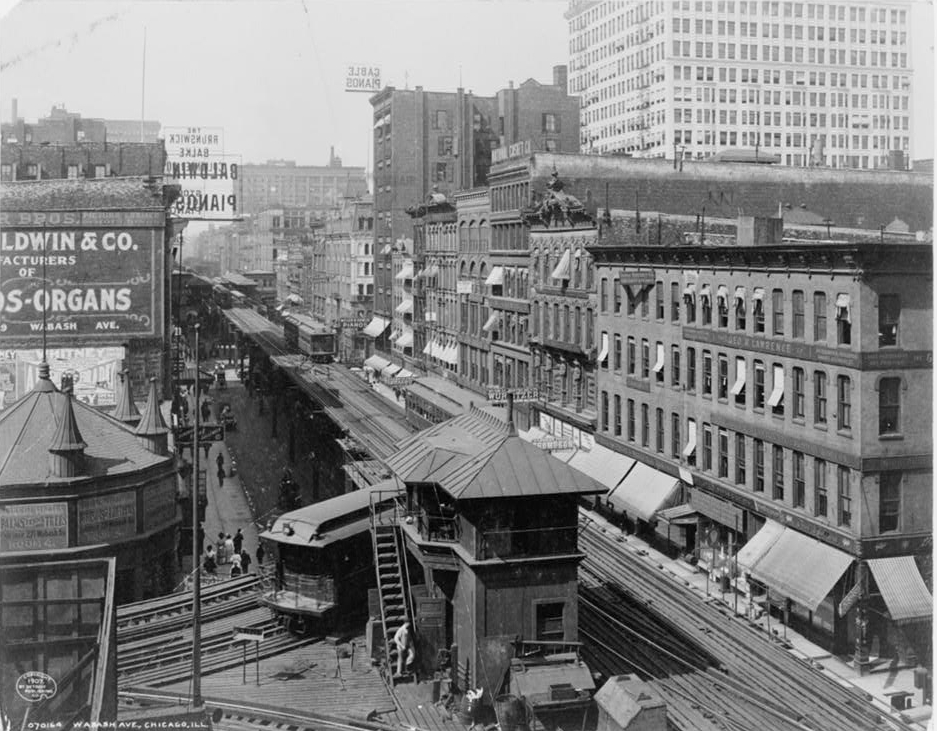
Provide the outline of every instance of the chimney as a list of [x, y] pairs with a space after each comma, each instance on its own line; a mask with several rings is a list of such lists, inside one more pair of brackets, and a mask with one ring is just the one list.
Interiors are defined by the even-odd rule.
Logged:
[[70, 478], [83, 475], [84, 466], [84, 449], [87, 445], [83, 440], [77, 425], [72, 404], [72, 393], [70, 387], [63, 395], [61, 399], [62, 406], [51, 443], [48, 449], [50, 456], [49, 462], [51, 475], [56, 478]]
[[516, 429], [514, 423], [514, 395], [512, 391], [508, 391], [506, 395], [506, 424], [507, 428], [510, 433], [516, 433]]
[[568, 82], [567, 67], [564, 63], [553, 67], [553, 85], [560, 87], [565, 93], [567, 90], [567, 84]]

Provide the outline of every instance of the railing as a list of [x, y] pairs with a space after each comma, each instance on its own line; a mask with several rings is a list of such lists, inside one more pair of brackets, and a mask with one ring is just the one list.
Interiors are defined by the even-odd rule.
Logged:
[[460, 523], [456, 517], [445, 516], [437, 514], [431, 514], [424, 510], [420, 510], [416, 514], [417, 528], [421, 537], [425, 540], [444, 542], [458, 542], [461, 535]]
[[577, 549], [577, 525], [563, 527], [539, 528], [518, 530], [514, 529], [479, 532], [475, 559], [482, 560], [494, 558], [515, 558], [556, 555], [574, 553]]
[[539, 656], [548, 656], [558, 654], [574, 653], [579, 658], [583, 643], [574, 641], [525, 640], [521, 639], [514, 642], [515, 650], [515, 657], [522, 659], [526, 657]]

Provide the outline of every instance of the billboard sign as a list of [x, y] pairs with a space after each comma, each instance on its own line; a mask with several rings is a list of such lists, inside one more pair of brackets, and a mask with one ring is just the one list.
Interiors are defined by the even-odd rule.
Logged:
[[0, 553], [20, 551], [49, 550], [68, 547], [68, 505], [64, 502], [57, 503], [34, 503], [18, 505], [0, 505]]
[[84, 545], [106, 543], [135, 535], [136, 531], [136, 493], [133, 489], [120, 492], [86, 498], [78, 501], [78, 524], [79, 544]]
[[376, 93], [382, 89], [381, 78], [381, 68], [376, 66], [357, 65], [347, 65], [344, 89], [347, 92], [357, 92]]
[[226, 154], [224, 150], [223, 127], [168, 127], [164, 130], [167, 158], [164, 172], [167, 182], [181, 185], [181, 194], [174, 202], [170, 212], [172, 216], [197, 220], [232, 220], [240, 217], [240, 178], [241, 156]]
[[135, 337], [158, 336], [161, 319], [157, 307], [158, 285], [161, 263], [159, 259], [162, 231], [156, 229], [88, 227], [84, 226], [33, 229], [14, 225], [0, 230], [0, 344], [10, 344], [15, 341], [36, 341], [44, 332], [53, 340], [73, 342], [79, 340], [84, 344], [120, 343]]

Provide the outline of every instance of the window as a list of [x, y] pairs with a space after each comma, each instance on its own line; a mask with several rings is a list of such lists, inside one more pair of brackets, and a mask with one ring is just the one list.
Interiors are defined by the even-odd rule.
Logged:
[[735, 480], [736, 484], [742, 485], [746, 485], [746, 451], [745, 436], [737, 432], [735, 440], [736, 471]]
[[718, 476], [721, 478], [728, 478], [728, 465], [729, 461], [728, 446], [729, 441], [728, 437], [728, 433], [726, 429], [720, 428], [718, 431]]
[[602, 431], [607, 432], [609, 427], [609, 419], [608, 415], [609, 407], [609, 400], [607, 391], [601, 391], [601, 410], [602, 416], [601, 427]]
[[709, 326], [712, 322], [712, 317], [711, 298], [708, 294], [701, 293], [702, 324]]
[[735, 325], [737, 331], [745, 331], [747, 326], [746, 315], [746, 305], [744, 296], [740, 297], [737, 296], [735, 300], [735, 316], [736, 320]]
[[775, 288], [772, 292], [772, 310], [773, 334], [783, 336], [784, 334], [784, 302], [783, 291]]
[[684, 295], [684, 300], [686, 308], [686, 322], [693, 325], [696, 321], [696, 302], [695, 295], [689, 292]]
[[100, 178], [107, 177], [109, 174], [109, 165], [94, 165], [94, 178]]
[[847, 345], [851, 344], [851, 330], [850, 299], [848, 294], [838, 294], [836, 302], [837, 343], [840, 345]]
[[451, 156], [453, 152], [452, 144], [453, 140], [451, 136], [441, 136], [437, 138], [438, 148], [438, 156], [442, 157], [445, 156]]
[[664, 414], [663, 409], [657, 407], [656, 412], [656, 450], [659, 454], [664, 452]]
[[680, 420], [680, 416], [676, 413], [672, 413], [672, 457], [675, 459], [679, 459], [681, 455]]
[[627, 375], [634, 375], [636, 367], [636, 344], [634, 336], [629, 336], [627, 340]]
[[800, 290], [794, 290], [792, 294], [792, 337], [798, 339], [803, 339], [805, 336], [804, 327], [805, 329], [804, 315], [804, 293]]
[[67, 167], [67, 179], [76, 179], [80, 178], [80, 166], [76, 164], [69, 164]]
[[437, 162], [435, 166], [436, 172], [436, 181], [441, 182], [452, 181], [451, 172], [452, 168], [447, 162]]
[[614, 436], [621, 436], [621, 399], [620, 395], [616, 395], [613, 397], [614, 415], [613, 419], [614, 429]]
[[847, 527], [851, 525], [851, 485], [850, 472], [849, 467], [837, 466], [837, 525]]
[[614, 314], [619, 314], [621, 311], [622, 299], [621, 295], [622, 293], [622, 289], [617, 278], [612, 281]]
[[881, 472], [879, 478], [879, 533], [894, 531], [899, 529], [900, 506], [902, 472]]
[[879, 347], [897, 346], [898, 328], [900, 316], [900, 301], [898, 295], [880, 295], [879, 300]]
[[764, 478], [764, 460], [765, 456], [764, 449], [764, 441], [757, 439], [753, 439], [754, 451], [754, 469], [755, 473], [754, 486], [754, 491], [759, 492], [764, 492], [765, 487]]
[[620, 371], [622, 367], [622, 342], [620, 334], [614, 334], [614, 357], [613, 366], [614, 370]]
[[837, 377], [837, 428], [843, 430], [851, 429], [851, 383], [849, 377], [841, 375]]
[[705, 471], [710, 471], [712, 468], [712, 451], [713, 447], [712, 428], [710, 424], [704, 423], [702, 426], [702, 440], [703, 444], [702, 451], [702, 463], [701, 468]]
[[600, 312], [608, 312], [608, 280], [604, 278], [600, 280], [600, 289], [599, 306]]
[[727, 328], [728, 326], [729, 311], [728, 304], [728, 296], [721, 284], [720, 286], [720, 292], [717, 296], [718, 320], [718, 326], [721, 328]]
[[694, 347], [688, 347], [687, 350], [686, 375], [686, 390], [690, 392], [695, 392], [696, 388], [696, 352]]
[[772, 499], [777, 500], [784, 500], [784, 462], [783, 447], [774, 444], [772, 451], [773, 462], [772, 485]]
[[710, 351], [704, 350], [703, 355], [702, 393], [705, 395], [711, 395], [712, 391], [712, 356]]
[[718, 356], [718, 399], [727, 399], [728, 393], [728, 360], [725, 354], [720, 353]]
[[652, 369], [655, 374], [657, 383], [663, 385], [665, 378], [664, 368], [665, 364], [665, 355], [664, 344], [659, 341], [656, 344], [656, 349], [655, 364]]
[[763, 299], [764, 291], [760, 288], [755, 288], [754, 293], [753, 310], [754, 332], [759, 333], [763, 333], [765, 330]]
[[880, 379], [879, 386], [879, 431], [880, 435], [900, 433], [900, 399], [901, 379], [896, 377], [889, 377]]
[[542, 116], [542, 131], [549, 133], [560, 133], [560, 119], [558, 115], [554, 113], [544, 113]]
[[823, 342], [827, 340], [827, 305], [825, 293], [819, 292], [814, 292], [814, 341]]
[[805, 461], [805, 457], [802, 452], [792, 451], [793, 477], [793, 506], [803, 508], [805, 505], [805, 474], [804, 469]]
[[627, 404], [627, 439], [632, 442], [635, 440], [636, 426], [635, 403], [633, 399], [628, 399]]
[[641, 409], [642, 418], [641, 431], [641, 442], [643, 447], [649, 447], [649, 408], [648, 404], [642, 404]]
[[805, 373], [803, 368], [797, 367], [792, 368], [792, 416], [797, 419], [804, 419], [805, 389]]
[[672, 353], [671, 357], [672, 363], [672, 386], [680, 386], [680, 351], [679, 346], [674, 345], [672, 348]]
[[564, 602], [545, 602], [536, 604], [536, 637], [538, 641], [561, 641], [565, 638], [564, 627]]
[[814, 468], [814, 514], [825, 518], [828, 514], [827, 476], [826, 462], [821, 459], [815, 459]]
[[449, 114], [447, 110], [436, 110], [434, 129], [450, 129], [449, 120]]
[[641, 377], [645, 379], [649, 378], [650, 367], [649, 362], [650, 357], [649, 352], [649, 343], [647, 339], [642, 339], [642, 366]]
[[657, 281], [655, 286], [656, 302], [656, 319], [662, 321], [664, 320], [665, 314], [664, 288], [662, 281]]
[[773, 364], [773, 375], [772, 392], [768, 400], [768, 404], [772, 409], [772, 414], [779, 416], [783, 416], [784, 412], [784, 373], [783, 366], [779, 364]]
[[822, 371], [815, 371], [813, 375], [813, 422], [816, 424], [826, 424], [826, 374]]
[[755, 409], [764, 409], [765, 403], [765, 367], [763, 362], [756, 360], [754, 366], [753, 405]]
[[680, 288], [678, 282], [671, 282], [671, 323], [680, 323]]

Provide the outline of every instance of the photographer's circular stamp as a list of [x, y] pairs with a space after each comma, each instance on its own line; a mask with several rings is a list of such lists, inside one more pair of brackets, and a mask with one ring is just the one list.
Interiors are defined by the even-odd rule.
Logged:
[[16, 692], [23, 699], [29, 702], [37, 702], [54, 697], [57, 691], [57, 685], [55, 680], [48, 674], [38, 671], [29, 671], [19, 676], [16, 682]]

